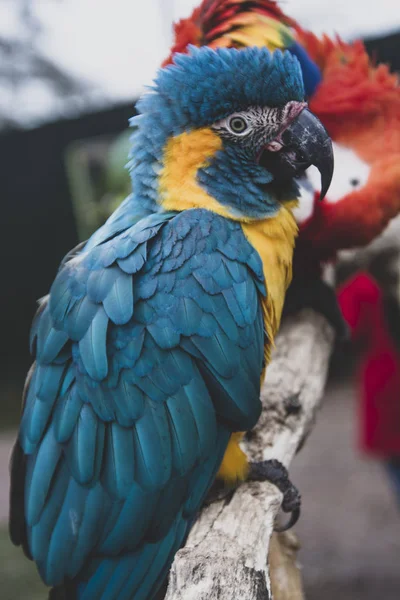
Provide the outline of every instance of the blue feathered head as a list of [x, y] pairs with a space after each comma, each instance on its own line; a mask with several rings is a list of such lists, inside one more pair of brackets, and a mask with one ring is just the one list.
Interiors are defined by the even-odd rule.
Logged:
[[187, 198], [187, 207], [208, 205], [204, 194], [228, 208], [232, 217], [261, 218], [277, 212], [279, 201], [293, 198], [297, 189], [292, 178], [312, 163], [317, 165], [322, 155], [328, 172], [324, 186], [329, 178], [330, 141], [320, 122], [305, 109], [303, 80], [298, 60], [288, 52], [269, 52], [266, 48], [216, 49], [191, 47], [188, 54], [175, 54], [173, 64], [160, 70], [150, 90], [138, 101], [137, 108], [140, 114], [132, 122], [139, 127], [133, 141], [131, 166], [135, 199], [143, 205], [149, 205], [153, 211], [159, 205], [181, 211], [183, 195]]
[[304, 90], [301, 70], [298, 60], [290, 52], [281, 53], [279, 50], [271, 54], [267, 48], [223, 49], [198, 48], [191, 46], [188, 54], [175, 54], [174, 63], [160, 70], [155, 80], [154, 94], [146, 94], [137, 105], [139, 112], [144, 113], [161, 110], [164, 118], [170, 111], [171, 123], [181, 128], [206, 126], [235, 112], [246, 109], [250, 106], [261, 106], [280, 107], [291, 101], [304, 101]]

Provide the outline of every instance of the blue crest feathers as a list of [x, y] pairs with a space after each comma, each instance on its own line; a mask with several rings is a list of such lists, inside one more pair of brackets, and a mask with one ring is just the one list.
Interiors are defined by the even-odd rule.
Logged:
[[188, 54], [175, 54], [174, 63], [159, 71], [151, 92], [144, 95], [137, 106], [140, 113], [158, 113], [158, 117], [172, 127], [184, 128], [205, 126], [234, 112], [253, 106], [280, 106], [291, 100], [303, 101], [304, 91], [301, 69], [297, 58], [288, 52], [276, 51], [272, 54], [265, 48], [252, 47], [244, 49], [211, 49], [206, 47], [198, 48], [191, 46]]

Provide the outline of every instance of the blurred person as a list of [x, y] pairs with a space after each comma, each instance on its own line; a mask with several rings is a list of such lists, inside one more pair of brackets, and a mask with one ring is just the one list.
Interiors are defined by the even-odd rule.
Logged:
[[389, 476], [399, 506], [400, 508], [400, 308], [398, 300], [400, 256], [399, 250], [389, 249], [382, 252], [371, 261], [368, 271], [360, 271], [340, 285], [338, 292], [338, 299], [344, 317], [350, 328], [352, 341], [361, 352], [357, 376], [358, 383], [359, 443], [362, 452], [383, 462]]

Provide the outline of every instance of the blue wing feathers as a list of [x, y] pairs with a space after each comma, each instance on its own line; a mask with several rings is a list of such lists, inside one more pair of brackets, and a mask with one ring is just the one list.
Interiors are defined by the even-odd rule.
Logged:
[[163, 538], [168, 532], [176, 519], [176, 515], [180, 512], [187, 496], [187, 478], [179, 477], [173, 477], [160, 495], [158, 501], [153, 510], [153, 516], [147, 536], [148, 541], [155, 542]]
[[128, 379], [129, 375], [125, 370], [121, 374], [119, 383], [116, 388], [107, 389], [107, 394], [110, 399], [109, 403], [111, 406], [112, 400], [115, 404], [117, 417], [120, 415], [119, 419], [122, 426], [132, 426], [133, 423], [142, 416], [145, 406], [145, 394], [135, 385], [130, 383]]
[[88, 270], [87, 291], [88, 296], [93, 302], [99, 303], [104, 300], [121, 274], [120, 268], [115, 265], [106, 269], [100, 268], [93, 270]]
[[168, 349], [177, 347], [179, 344], [181, 336], [179, 332], [173, 327], [171, 320], [167, 317], [160, 317], [147, 327], [147, 330], [150, 334], [158, 346], [163, 349]]
[[[157, 553], [159, 544], [147, 544], [143, 550], [133, 555], [126, 555], [118, 559], [111, 559], [110, 561], [113, 567], [112, 572], [112, 576], [107, 580], [102, 579], [103, 588], [93, 587], [89, 584], [82, 596], [82, 600], [90, 600], [97, 597], [109, 598], [113, 600], [119, 599], [128, 579], [130, 579], [130, 595], [141, 581]], [[104, 565], [100, 564], [101, 573]], [[92, 577], [92, 580], [96, 577]]]
[[172, 446], [172, 459], [174, 472], [181, 476], [187, 474], [194, 466], [198, 460], [199, 454], [199, 440], [194, 416], [183, 388], [179, 393], [174, 395], [167, 400], [167, 408]]
[[96, 597], [107, 598], [107, 600], [130, 600], [133, 596], [139, 600], [145, 600], [152, 592], [153, 587], [163, 581], [160, 575], [167, 572], [169, 560], [180, 546], [186, 534], [188, 524], [181, 517], [179, 513], [168, 533], [161, 541], [146, 544], [140, 551], [127, 554], [123, 557], [99, 559], [95, 562], [90, 573], [90, 579], [88, 583], [81, 584], [79, 591], [79, 600], [91, 600]]
[[112, 388], [109, 389], [103, 382], [96, 381], [82, 373], [81, 374], [77, 368], [77, 377], [76, 375], [78, 392], [83, 402], [90, 403], [99, 418], [105, 422], [110, 422], [115, 418], [116, 412], [114, 397], [112, 393]]
[[239, 357], [235, 351], [236, 347], [219, 328], [211, 337], [192, 336], [190, 340], [200, 352], [206, 361], [210, 363], [219, 374], [223, 377], [233, 377], [239, 366]]
[[56, 585], [62, 584], [67, 569], [68, 569], [70, 556], [72, 555], [79, 531], [83, 521], [84, 512], [86, 499], [89, 491], [77, 483], [74, 479], [70, 479], [62, 507], [58, 516], [57, 521], [52, 533], [45, 564], [45, 580], [52, 582]]
[[106, 339], [108, 323], [109, 320], [104, 309], [100, 308], [97, 312], [88, 330], [80, 341], [79, 346], [80, 355], [83, 364], [89, 376], [96, 381], [100, 381], [106, 377], [108, 372], [108, 364], [106, 348]]
[[246, 239], [239, 224], [201, 210], [192, 210], [185, 213], [152, 215], [132, 225], [129, 220], [104, 226], [85, 247], [64, 262], [47, 298], [42, 301], [32, 328], [32, 343], [37, 361], [27, 391], [20, 433], [21, 445], [28, 458], [25, 480], [25, 504], [28, 544], [45, 582], [57, 586], [65, 577], [78, 578], [78, 600], [97, 597], [112, 600], [148, 598], [184, 538], [188, 528], [217, 471], [231, 432], [254, 426], [260, 412], [259, 381], [263, 358], [263, 323], [258, 291], [265, 293], [260, 259]]
[[170, 319], [172, 324], [179, 333], [187, 337], [196, 334], [198, 322], [201, 318], [203, 313], [200, 307], [190, 298], [180, 297], [174, 309], [170, 311]]
[[[29, 337], [30, 351], [32, 355], [36, 355], [38, 347], [37, 339], [39, 330], [44, 331], [44, 341], [47, 334], [51, 328], [53, 322], [49, 318], [48, 299], [48, 295], [38, 301], [38, 308], [34, 316], [31, 328]], [[46, 311], [47, 313], [47, 319], [46, 316]]]
[[165, 395], [166, 400], [170, 397], [175, 395], [180, 389], [182, 384], [179, 379], [174, 379], [169, 376], [167, 367], [161, 363], [158, 363], [152, 370], [148, 375], [148, 379], [150, 379], [155, 386]]
[[99, 507], [105, 508], [104, 495], [104, 491], [99, 482], [89, 490], [86, 498], [84, 510], [79, 526], [76, 531], [77, 533], [74, 549], [70, 556], [68, 571], [68, 576], [72, 578], [76, 576], [82, 567], [83, 563], [83, 557], [87, 556], [99, 538], [100, 534], [103, 514]]
[[[32, 527], [28, 527], [28, 536], [32, 554], [37, 562], [42, 576], [52, 534], [58, 517], [64, 501], [69, 482], [68, 470], [65, 464], [60, 463], [59, 469], [57, 471], [52, 485], [51, 494], [48, 498], [41, 515], [40, 520]], [[30, 491], [27, 488], [26, 492]]]
[[213, 453], [207, 457], [207, 459], [199, 465], [191, 475], [188, 481], [188, 488], [189, 492], [183, 510], [184, 515], [190, 520], [194, 519], [195, 513], [201, 505], [212, 481], [213, 481], [221, 462], [228, 442], [231, 434], [231, 430], [222, 423], [218, 423], [217, 428], [216, 441], [213, 446]]
[[134, 251], [122, 258], [117, 261], [119, 268], [123, 271], [128, 274], [134, 274], [141, 270], [145, 263], [147, 258], [147, 243], [145, 242], [137, 247]]
[[[36, 395], [35, 391], [36, 383], [36, 377], [37, 373], [35, 367], [28, 376], [29, 380], [25, 386], [24, 395], [24, 406], [20, 426], [21, 445], [25, 453], [30, 454], [35, 450], [37, 442], [36, 443], [30, 438], [35, 435], [34, 427], [32, 433], [32, 419], [33, 411], [36, 401]], [[44, 430], [39, 430], [37, 438], [41, 438]], [[43, 406], [47, 409], [47, 405], [43, 405]]]
[[[137, 588], [135, 595], [138, 600], [146, 600], [154, 589], [156, 581], [156, 590], [161, 584], [168, 571], [168, 567], [177, 549], [181, 546], [187, 531], [187, 523], [179, 516], [171, 527], [168, 534], [164, 538], [161, 543], [158, 541], [158, 545], [157, 553], [151, 562], [148, 562], [149, 567], [142, 577], [140, 584]], [[127, 585], [120, 596], [121, 600], [129, 600], [129, 589], [131, 589], [131, 575]]]
[[80, 483], [85, 484], [91, 483], [98, 475], [97, 471], [103, 455], [105, 430], [105, 423], [99, 419], [90, 405], [84, 404], [81, 409], [80, 414], [73, 433], [66, 448], [66, 456], [73, 478]]
[[88, 296], [84, 296], [74, 304], [72, 309], [68, 311], [64, 321], [65, 325], [65, 330], [71, 340], [78, 341], [85, 335], [95, 316], [100, 307], [91, 300]]
[[59, 273], [55, 281], [52, 286], [50, 293], [50, 311], [53, 322], [56, 329], [60, 329], [72, 301], [72, 297], [70, 287], [71, 274], [73, 276], [71, 269], [68, 264]]
[[139, 324], [140, 323], [144, 325], [151, 325], [155, 318], [155, 312], [150, 303], [143, 301], [139, 301], [135, 306], [135, 318]]
[[157, 280], [152, 273], [149, 277], [148, 275], [144, 275], [141, 282], [141, 285], [138, 291], [138, 297], [141, 299], [147, 300], [152, 297], [155, 293], [157, 289]]
[[67, 368], [65, 372], [64, 377], [61, 384], [59, 396], [62, 397], [67, 393], [72, 386], [75, 380], [75, 373], [72, 365], [70, 364]]
[[122, 427], [118, 423], [114, 422], [108, 426], [107, 430], [106, 447], [106, 462], [104, 466], [106, 472], [110, 473], [109, 478], [114, 480], [110, 487], [117, 497], [123, 499], [127, 497], [134, 482], [135, 468], [135, 455], [133, 433], [131, 428]]
[[54, 402], [60, 387], [63, 373], [67, 368], [63, 365], [61, 366], [52, 364], [50, 365], [41, 365], [39, 363], [36, 369], [37, 373], [35, 380], [35, 393], [37, 398], [45, 402]]
[[200, 461], [205, 459], [212, 454], [214, 448], [217, 442], [217, 427], [215, 411], [212, 400], [202, 379], [199, 374], [191, 380], [184, 388], [186, 397], [189, 402], [197, 432], [197, 438], [199, 446], [199, 452], [198, 457]]
[[146, 492], [135, 482], [131, 487], [130, 492], [125, 501], [120, 503], [119, 508], [115, 509], [106, 522], [102, 534], [99, 547], [99, 553], [106, 555], [114, 555], [118, 554], [123, 550], [131, 551], [137, 547], [144, 534], [149, 528], [154, 511], [156, 505], [160, 496], [160, 492], [152, 493]]
[[161, 403], [158, 404], [150, 401], [146, 403], [144, 415], [137, 421], [135, 428], [135, 456], [136, 460], [135, 479], [144, 489], [149, 490], [160, 489], [165, 485], [171, 474], [171, 443], [168, 430], [168, 423], [164, 405]]
[[47, 364], [54, 360], [65, 345], [69, 339], [69, 337], [67, 333], [63, 331], [58, 331], [54, 328], [47, 303], [46, 302], [46, 307], [40, 319], [37, 319], [38, 323], [38, 327], [34, 329], [32, 333], [34, 338], [37, 339], [37, 346], [36, 353], [42, 364]]
[[27, 410], [27, 414], [29, 414], [29, 418], [27, 420], [23, 419], [21, 426], [26, 431], [27, 439], [35, 448], [42, 438], [51, 414], [53, 407], [52, 403], [47, 401], [43, 401], [35, 397], [30, 408]]
[[132, 318], [133, 312], [133, 292], [132, 277], [122, 272], [121, 271], [119, 276], [103, 301], [104, 308], [109, 318], [117, 325], [122, 325], [127, 323]]
[[80, 396], [76, 385], [73, 385], [59, 400], [56, 407], [54, 415], [54, 422], [53, 424], [56, 438], [59, 443], [64, 443], [69, 440], [74, 430], [82, 408], [82, 400]]
[[42, 442], [29, 464], [27, 472], [27, 489], [28, 493], [26, 497], [26, 517], [28, 526], [34, 525], [39, 519], [45, 504], [46, 500], [59, 460], [61, 457], [62, 449], [56, 440], [52, 430], [50, 428], [44, 437]]

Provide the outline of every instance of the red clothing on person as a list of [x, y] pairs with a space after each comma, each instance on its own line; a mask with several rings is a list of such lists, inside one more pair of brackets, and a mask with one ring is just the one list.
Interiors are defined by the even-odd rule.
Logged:
[[385, 457], [400, 456], [400, 356], [395, 347], [387, 328], [384, 312], [383, 294], [375, 280], [366, 273], [360, 273], [339, 288], [338, 293], [338, 300], [344, 316], [351, 330], [353, 339], [363, 345], [362, 357], [358, 372], [359, 386], [360, 443], [363, 451]]

